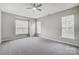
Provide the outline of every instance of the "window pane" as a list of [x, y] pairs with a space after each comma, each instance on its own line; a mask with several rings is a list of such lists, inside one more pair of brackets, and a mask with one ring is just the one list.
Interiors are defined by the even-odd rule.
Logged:
[[41, 22], [38, 21], [37, 24], [37, 33], [41, 33]]
[[62, 37], [67, 38], [74, 39], [74, 15], [70, 15], [62, 17]]
[[26, 21], [16, 20], [16, 34], [28, 34], [28, 21]]

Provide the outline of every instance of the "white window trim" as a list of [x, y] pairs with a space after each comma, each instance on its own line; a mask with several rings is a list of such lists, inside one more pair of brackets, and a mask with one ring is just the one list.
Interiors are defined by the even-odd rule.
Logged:
[[[71, 15], [67, 15], [67, 16], [62, 16], [62, 22], [63, 22], [63, 20], [67, 20], [65, 18], [68, 18], [68, 17], [74, 17], [72, 18], [73, 21], [72, 22], [73, 22], [72, 27], [73, 27], [72, 31], [73, 30], [73, 34], [71, 34], [71, 36], [69, 36], [70, 34], [69, 34], [66, 32], [66, 33], [63, 33], [63, 25], [62, 25], [62, 38], [75, 39], [75, 36], [74, 36], [74, 18], [75, 18], [74, 14]], [[64, 24], [62, 23], [62, 24]]]
[[[15, 25], [16, 29], [16, 35], [23, 34], [28, 34], [28, 24], [27, 25], [27, 31], [22, 33], [22, 30], [19, 34], [19, 32], [17, 32], [17, 28], [21, 28], [23, 25], [21, 27], [17, 27], [17, 23], [16, 26]], [[18, 20], [18, 19], [14, 22], [16, 23], [18, 21], [26, 22], [24, 20]], [[28, 20], [27, 22], [28, 23]]]

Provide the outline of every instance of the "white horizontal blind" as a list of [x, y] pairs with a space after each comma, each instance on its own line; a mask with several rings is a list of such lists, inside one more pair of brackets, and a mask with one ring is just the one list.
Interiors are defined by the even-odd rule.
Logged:
[[37, 33], [40, 34], [41, 32], [41, 22], [39, 21], [37, 21]]
[[66, 15], [68, 16], [63, 16], [62, 19], [62, 37], [65, 38], [75, 39], [74, 34], [74, 15]]
[[16, 34], [28, 34], [28, 21], [26, 21], [16, 20]]

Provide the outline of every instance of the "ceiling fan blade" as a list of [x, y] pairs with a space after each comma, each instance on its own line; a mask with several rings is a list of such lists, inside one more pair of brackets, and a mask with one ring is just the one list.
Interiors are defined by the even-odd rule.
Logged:
[[41, 4], [40, 4], [35, 7], [39, 7], [43, 5]]
[[37, 9], [37, 10], [42, 11], [41, 9]]
[[25, 8], [28, 9], [33, 9], [31, 8]]
[[36, 3], [34, 3], [33, 5], [35, 8], [36, 4]]

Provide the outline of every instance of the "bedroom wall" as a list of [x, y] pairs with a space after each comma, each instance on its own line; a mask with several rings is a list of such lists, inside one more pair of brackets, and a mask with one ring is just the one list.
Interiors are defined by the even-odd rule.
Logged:
[[[20, 38], [25, 36], [26, 35], [21, 35], [17, 37], [15, 33], [16, 32], [15, 29], [16, 31], [15, 26], [15, 20], [20, 19], [18, 20], [23, 20], [27, 21], [28, 19], [25, 17], [13, 14], [5, 12], [2, 12], [2, 41], [13, 40], [17, 38]], [[31, 19], [33, 18], [29, 18], [29, 20]]]
[[1, 27], [2, 23], [1, 20], [2, 22], [1, 15], [1, 9], [0, 11], [0, 44], [1, 42], [2, 37], [2, 33], [1, 29], [2, 31], [2, 25]]
[[[68, 9], [57, 13], [48, 15], [44, 17], [39, 18], [38, 20], [42, 22], [41, 27], [43, 28], [41, 29], [42, 31], [40, 35], [42, 37], [48, 39], [57, 41], [65, 43], [68, 43], [74, 45], [79, 46], [79, 7], [73, 7], [75, 8]], [[72, 15], [73, 13], [75, 16], [75, 21], [73, 22], [75, 22], [74, 26], [76, 27], [74, 28], [75, 34], [75, 39], [70, 39], [62, 38], [61, 35], [61, 29], [62, 31], [61, 22], [61, 17], [64, 16], [68, 15]]]

